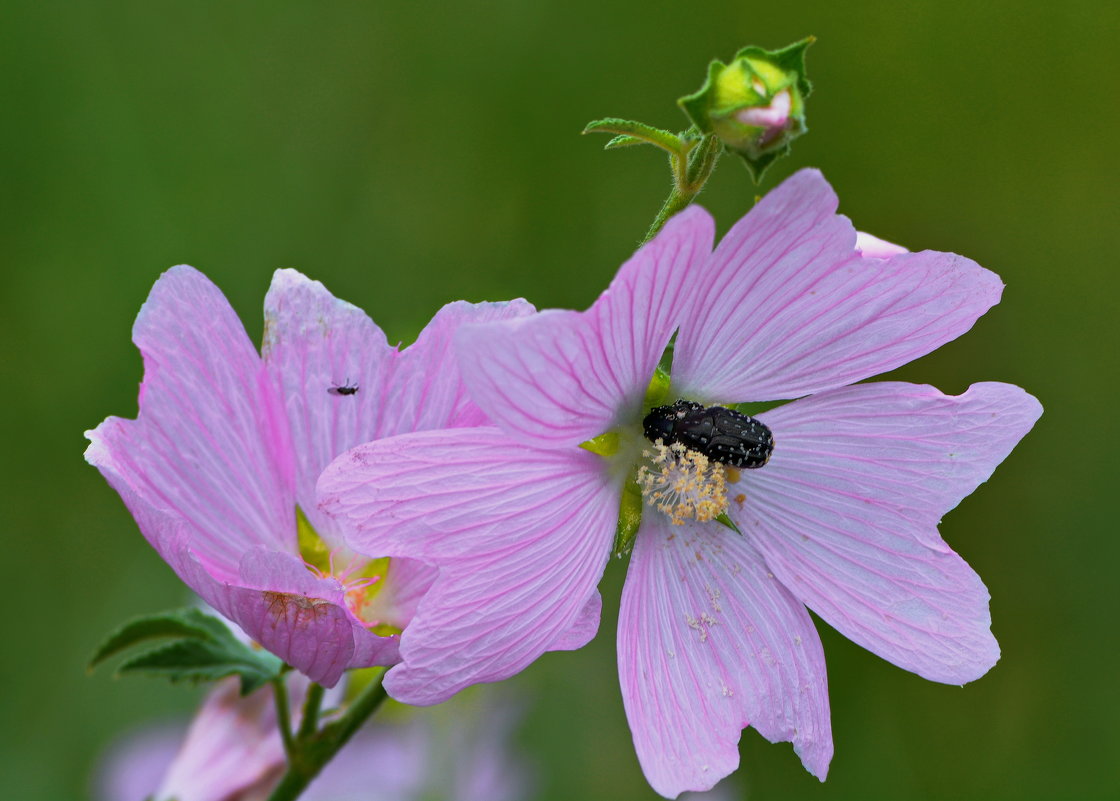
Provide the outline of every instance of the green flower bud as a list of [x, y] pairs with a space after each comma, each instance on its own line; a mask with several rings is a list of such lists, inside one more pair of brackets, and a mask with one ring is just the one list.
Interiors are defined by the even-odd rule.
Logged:
[[710, 64], [707, 80], [700, 90], [679, 99], [678, 103], [700, 132], [717, 136], [727, 149], [741, 156], [757, 182], [771, 162], [789, 151], [791, 141], [805, 132], [804, 102], [812, 88], [805, 75], [804, 52], [813, 39], [809, 38], [778, 51], [768, 51], [754, 46], [742, 48], [728, 65], [716, 60]]

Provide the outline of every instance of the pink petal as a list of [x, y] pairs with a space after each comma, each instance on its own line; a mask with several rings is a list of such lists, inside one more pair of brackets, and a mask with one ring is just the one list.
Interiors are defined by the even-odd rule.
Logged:
[[224, 575], [191, 548], [190, 529], [185, 520], [152, 505], [112, 474], [107, 476], [137, 522], [141, 531], [178, 576], [208, 604], [241, 627], [246, 635], [318, 683], [333, 687], [346, 668], [393, 664], [399, 659], [396, 637], [378, 637], [367, 630], [341, 605], [336, 581], [317, 579], [292, 555], [255, 547], [245, 554], [236, 574]]
[[463, 428], [418, 433], [380, 440], [353, 449], [330, 465], [319, 481], [321, 507], [339, 520], [350, 547], [362, 553], [410, 556], [436, 564], [441, 571], [400, 640], [403, 664], [389, 672], [385, 685], [397, 700], [424, 705], [438, 703], [472, 683], [501, 680], [519, 672], [549, 648], [570, 646], [570, 629], [578, 629], [609, 555], [618, 511], [619, 487], [606, 475], [599, 457], [582, 450], [563, 451], [532, 448], [513, 441], [494, 428]]
[[454, 338], [462, 326], [527, 318], [535, 314], [535, 308], [523, 299], [505, 302], [473, 303], [458, 301], [445, 305], [419, 335], [416, 342], [400, 353], [391, 386], [386, 391], [383, 413], [383, 423], [378, 432], [378, 437], [429, 429], [483, 425], [490, 423], [468, 395], [453, 346]]
[[692, 523], [673, 527], [662, 515], [648, 514], [638, 534], [623, 593], [618, 630], [618, 656], [623, 697], [639, 760], [653, 789], [669, 798], [687, 790], [707, 790], [738, 767], [740, 731], [750, 724], [771, 742], [790, 741], [807, 769], [823, 781], [833, 752], [824, 660], [820, 640], [805, 609], [775, 579], [749, 541], [722, 527]]
[[451, 349], [451, 338], [461, 324], [507, 319], [533, 313], [533, 307], [524, 301], [472, 304], [460, 301], [441, 308], [414, 344], [401, 353], [389, 346], [383, 333], [362, 310], [333, 296], [321, 283], [290, 269], [277, 271], [265, 301], [264, 359], [277, 384], [281, 387], [292, 430], [297, 464], [297, 500], [316, 530], [330, 542], [336, 539], [329, 521], [319, 514], [314, 501], [314, 487], [320, 473], [332, 459], [355, 445], [386, 436], [416, 430], [477, 423], [482, 415], [468, 398]]
[[588, 644], [597, 633], [601, 617], [602, 599], [599, 591], [594, 591], [571, 627], [550, 644], [547, 650], [552, 651], [560, 651], [577, 650]]
[[277, 394], [240, 322], [220, 291], [198, 271], [184, 265], [168, 270], [154, 286], [135, 323], [132, 338], [143, 354], [145, 373], [140, 395], [140, 413], [136, 421], [111, 417], [87, 435], [91, 442], [85, 455], [119, 491], [125, 485], [152, 504], [185, 520], [192, 548], [228, 574], [235, 574], [242, 551], [256, 544], [283, 549], [295, 549], [294, 497], [287, 426]]
[[856, 249], [863, 258], [873, 258], [886, 259], [896, 255], [908, 252], [907, 248], [884, 240], [867, 233], [856, 231]]
[[711, 250], [714, 223], [704, 210], [693, 206], [670, 220], [661, 233], [626, 262], [607, 289], [585, 313], [553, 310], [505, 324], [464, 328], [457, 340], [457, 349], [471, 395], [492, 420], [523, 440], [545, 447], [571, 446], [602, 433], [617, 421], [637, 414], [646, 389], [666, 345], [689, 304], [696, 273]]
[[[260, 792], [262, 799], [284, 770], [285, 756], [276, 721], [274, 697], [271, 688], [262, 689], [246, 697], [240, 697], [237, 680], [227, 680], [220, 683], [208, 694], [191, 725], [154, 798], [182, 801], [222, 801], [226, 799], [248, 797]], [[306, 680], [288, 679], [293, 708], [297, 714], [306, 690]]]
[[987, 591], [976, 573], [943, 542], [936, 528], [942, 516], [989, 477], [1041, 414], [1039, 402], [1018, 387], [999, 383], [977, 383], [961, 396], [945, 396], [932, 387], [897, 383], [879, 383], [854, 386], [796, 401], [760, 415], [774, 432], [775, 448], [771, 462], [761, 470], [745, 471], [738, 487], [746, 502], [731, 512], [742, 531], [756, 543], [774, 573], [792, 593], [847, 637], [897, 665], [935, 681], [959, 684], [981, 677], [998, 659], [999, 649], [991, 633]]
[[[265, 299], [265, 332], [262, 350], [270, 373], [282, 392], [291, 429], [296, 470], [297, 501], [318, 532], [331, 542], [333, 533], [317, 515], [314, 498], [315, 483], [322, 470], [335, 457], [354, 445], [373, 439], [380, 423], [383, 392], [397, 351], [389, 346], [383, 333], [362, 310], [333, 296], [320, 282], [311, 280], [294, 270], [277, 270]], [[338, 387], [357, 388], [353, 394], [338, 394]]]
[[725, 236], [698, 280], [701, 301], [681, 327], [675, 351], [673, 379], [680, 396], [719, 401], [769, 400], [791, 398], [844, 385], [896, 368], [965, 333], [999, 298], [1003, 287], [997, 276], [959, 255], [929, 251], [896, 255], [889, 259], [863, 258], [856, 248], [856, 233], [847, 219], [836, 215], [837, 198], [818, 171], [802, 170], [770, 193]]

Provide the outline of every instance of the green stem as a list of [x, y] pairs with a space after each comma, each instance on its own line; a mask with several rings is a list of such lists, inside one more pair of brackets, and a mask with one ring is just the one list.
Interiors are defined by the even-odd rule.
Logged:
[[306, 738], [302, 737], [296, 740], [294, 753], [290, 757], [287, 770], [280, 782], [269, 797], [267, 801], [294, 801], [329, 761], [338, 752], [385, 699], [386, 695], [380, 678], [368, 685], [339, 718]]
[[291, 760], [295, 752], [295, 744], [293, 739], [288, 695], [283, 675], [272, 680], [277, 716], [277, 724], [287, 757]]
[[674, 186], [640, 244], [643, 245], [654, 237], [671, 217], [688, 206], [704, 187], [722, 151], [722, 145], [714, 135], [709, 134], [704, 136], [700, 143], [689, 151], [686, 163], [678, 157], [670, 156], [671, 166], [674, 176]]
[[305, 701], [300, 726], [296, 737], [300, 740], [306, 740], [314, 734], [318, 726], [319, 714], [324, 693], [324, 687], [316, 683], [311, 683]]

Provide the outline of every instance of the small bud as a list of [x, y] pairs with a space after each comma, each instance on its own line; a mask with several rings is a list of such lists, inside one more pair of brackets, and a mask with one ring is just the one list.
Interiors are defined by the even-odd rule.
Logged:
[[809, 38], [778, 51], [769, 51], [753, 46], [740, 50], [729, 65], [714, 60], [710, 65], [708, 77], [703, 87], [695, 93], [681, 98], [678, 103], [696, 127], [703, 133], [716, 135], [729, 150], [742, 156], [757, 183], [771, 162], [788, 152], [791, 141], [805, 132], [804, 101], [812, 89], [805, 76], [804, 51], [813, 40]]

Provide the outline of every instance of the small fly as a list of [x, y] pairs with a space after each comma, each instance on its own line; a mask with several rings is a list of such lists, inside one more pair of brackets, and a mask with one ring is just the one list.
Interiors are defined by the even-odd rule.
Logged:
[[330, 394], [338, 396], [350, 396], [356, 394], [359, 388], [357, 383], [347, 379], [340, 385], [331, 387], [327, 390]]

